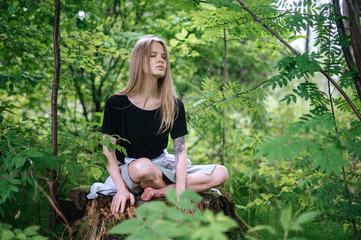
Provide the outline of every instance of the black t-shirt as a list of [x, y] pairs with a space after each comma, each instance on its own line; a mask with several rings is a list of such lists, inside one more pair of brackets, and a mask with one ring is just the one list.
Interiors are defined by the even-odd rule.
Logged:
[[[127, 139], [131, 144], [121, 140], [117, 142], [127, 150], [127, 157], [134, 158], [139, 158], [144, 157], [152, 159], [160, 156], [167, 147], [169, 132], [172, 139], [174, 139], [185, 135], [188, 133], [186, 123], [184, 106], [181, 100], [177, 98], [177, 101], [179, 112], [175, 120], [172, 130], [157, 134], [161, 123], [161, 115], [159, 109], [153, 110], [144, 110], [137, 107], [131, 103], [127, 96], [123, 95], [114, 95], [108, 99], [105, 106], [103, 123], [102, 125], [101, 132], [111, 135], [116, 134], [123, 138]], [[124, 155], [116, 149], [117, 160], [124, 163]]]

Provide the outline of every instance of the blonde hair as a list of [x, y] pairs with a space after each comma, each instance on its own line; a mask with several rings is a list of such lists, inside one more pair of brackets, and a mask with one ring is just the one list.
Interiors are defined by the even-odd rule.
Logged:
[[[150, 70], [150, 47], [153, 42], [159, 42], [163, 47], [165, 55], [165, 60], [167, 63], [164, 77], [158, 79], [158, 88], [160, 95], [160, 104], [161, 124], [158, 133], [163, 133], [173, 128], [174, 121], [178, 114], [178, 106], [176, 101], [177, 97], [173, 84], [171, 73], [169, 58], [169, 53], [167, 49], [166, 43], [160, 38], [149, 35], [147, 35], [138, 40], [132, 52], [130, 64], [129, 79], [126, 87], [122, 90], [116, 93], [119, 95], [135, 95], [139, 92], [142, 81], [148, 76], [144, 71], [145, 67]], [[148, 66], [143, 66], [145, 62]]]

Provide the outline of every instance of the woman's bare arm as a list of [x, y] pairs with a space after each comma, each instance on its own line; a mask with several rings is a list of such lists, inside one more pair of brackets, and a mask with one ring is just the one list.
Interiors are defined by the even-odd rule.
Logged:
[[174, 146], [174, 153], [176, 168], [176, 191], [179, 195], [180, 194], [184, 191], [186, 182], [187, 161], [187, 155], [185, 141], [185, 136], [183, 136], [173, 140]]
[[[127, 200], [130, 200], [130, 203], [133, 205], [135, 201], [134, 195], [130, 193], [120, 173], [116, 157], [115, 150], [111, 152], [110, 152], [106, 146], [103, 146], [103, 153], [107, 158], [107, 163], [106, 167], [110, 176], [112, 179], [116, 187], [117, 191], [113, 198], [111, 206], [111, 210], [113, 215], [120, 209], [120, 212], [123, 213]], [[113, 137], [107, 134], [103, 134], [103, 137], [110, 136], [112, 143], [115, 144], [117, 140]]]

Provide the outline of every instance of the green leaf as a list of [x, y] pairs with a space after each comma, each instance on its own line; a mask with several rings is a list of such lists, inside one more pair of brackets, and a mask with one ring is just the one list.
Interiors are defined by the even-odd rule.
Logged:
[[308, 212], [301, 215], [295, 220], [290, 229], [296, 231], [300, 231], [302, 230], [301, 225], [307, 222], [311, 221], [316, 217], [318, 216], [318, 212], [316, 211], [310, 211], [312, 212]]
[[25, 235], [30, 236], [36, 235], [38, 234], [37, 231], [41, 228], [38, 226], [32, 226], [25, 228], [23, 231]]
[[182, 33], [178, 33], [175, 35], [177, 39], [181, 40], [185, 40], [186, 37], [188, 33], [186, 29], [185, 31], [184, 27], [181, 32]]
[[151, 201], [137, 208], [136, 213], [138, 217], [142, 218], [146, 218], [155, 213], [163, 212], [166, 208], [166, 204], [164, 202], [158, 201]]
[[111, 143], [111, 139], [110, 136], [107, 136], [103, 138], [100, 142], [100, 143], [108, 148], [109, 152], [113, 152], [115, 149], [114, 145]]
[[284, 208], [281, 210], [280, 221], [281, 225], [283, 226], [284, 232], [288, 232], [289, 230], [289, 226], [291, 222], [292, 211], [292, 207], [291, 206], [287, 206], [289, 207]]
[[186, 210], [194, 210], [195, 208], [195, 207], [191, 202], [183, 200], [181, 200], [178, 202], [178, 206], [183, 209]]
[[138, 231], [133, 233], [125, 239], [128, 240], [162, 240], [165, 238], [161, 239], [160, 236], [154, 234], [151, 230], [147, 229], [142, 229]]
[[175, 47], [178, 43], [179, 41], [175, 39], [171, 39], [170, 41], [170, 45], [171, 47]]
[[100, 25], [95, 28], [100, 31], [103, 31], [104, 29], [103, 24]]
[[178, 225], [178, 223], [172, 221], [164, 220], [159, 220], [155, 226], [153, 227], [153, 231], [161, 236], [172, 238], [178, 237], [183, 235], [183, 234]]
[[26, 160], [26, 157], [25, 156], [20, 154], [16, 154], [12, 161], [13, 163], [12, 162], [13, 166], [15, 163], [15, 167], [16, 169], [21, 167], [25, 164]]
[[254, 227], [253, 227], [249, 230], [246, 232], [249, 233], [261, 231], [265, 231], [264, 230], [269, 232], [270, 234], [275, 235], [276, 235], [277, 232], [276, 231], [272, 226], [266, 225], [258, 225]]
[[179, 200], [189, 200], [193, 202], [197, 203], [201, 201], [202, 201], [202, 197], [199, 194], [192, 190], [188, 189], [184, 190], [181, 194], [180, 193]]
[[194, 33], [193, 33], [189, 35], [187, 40], [189, 40], [187, 41], [191, 44], [193, 44], [197, 43], [198, 39], [196, 37]]
[[98, 146], [99, 142], [98, 138], [94, 135], [90, 135], [87, 139], [87, 147], [89, 151], [93, 152], [97, 146]]
[[140, 219], [136, 218], [131, 219], [127, 220], [126, 220], [115, 226], [108, 231], [107, 234], [128, 234], [136, 232], [142, 229], [144, 225], [144, 221]]
[[176, 206], [178, 205], [177, 194], [174, 188], [169, 188], [166, 192], [166, 194], [165, 195], [167, 200]]
[[80, 176], [81, 172], [80, 168], [79, 167], [76, 163], [68, 163], [66, 166], [67, 169], [69, 173], [69, 175], [75, 179], [76, 179]]
[[11, 5], [8, 7], [8, 11], [10, 15], [15, 14], [13, 13], [17, 12], [17, 6]]
[[93, 177], [97, 180], [102, 176], [102, 170], [98, 167], [91, 167], [91, 173]]
[[1, 235], [1, 239], [4, 240], [10, 240], [14, 238], [15, 236], [15, 235], [12, 231], [5, 229], [3, 229]]
[[178, 209], [174, 207], [169, 207], [165, 213], [165, 215], [168, 219], [176, 221], [181, 221], [185, 220], [186, 216], [185, 218], [185, 213], [182, 212]]
[[15, 76], [15, 77], [11, 79], [12, 83], [16, 83], [21, 81], [22, 79], [22, 75], [19, 74]]
[[60, 33], [60, 37], [63, 38], [63, 39], [68, 37], [68, 34], [65, 30]]
[[33, 240], [46, 240], [49, 238], [45, 237], [42, 236], [38, 235], [36, 235], [38, 236], [34, 236], [30, 239]]

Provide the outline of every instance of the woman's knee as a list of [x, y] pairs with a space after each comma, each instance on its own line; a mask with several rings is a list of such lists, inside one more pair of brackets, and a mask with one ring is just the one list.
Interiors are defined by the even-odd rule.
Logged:
[[225, 166], [221, 165], [217, 165], [215, 171], [215, 177], [218, 185], [220, 185], [226, 182], [227, 181], [229, 177], [227, 168]]
[[132, 179], [138, 182], [139, 181], [152, 175], [154, 171], [154, 167], [151, 161], [147, 158], [140, 158], [133, 161], [129, 164], [128, 169], [130, 175]]

